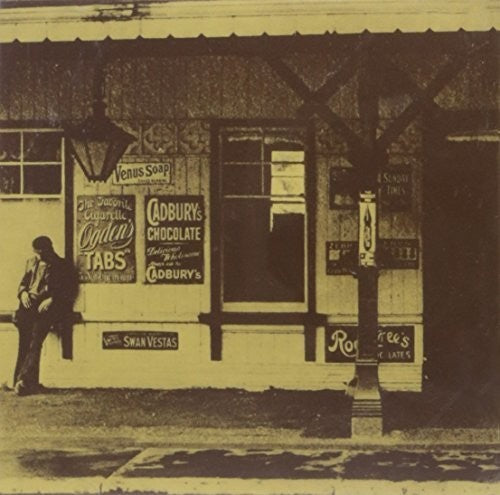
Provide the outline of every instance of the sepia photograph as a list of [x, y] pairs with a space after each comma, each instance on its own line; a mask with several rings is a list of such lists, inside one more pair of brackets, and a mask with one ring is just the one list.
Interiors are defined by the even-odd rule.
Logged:
[[91, 495], [500, 495], [499, 157], [500, 0], [0, 0], [0, 437], [0, 494]]

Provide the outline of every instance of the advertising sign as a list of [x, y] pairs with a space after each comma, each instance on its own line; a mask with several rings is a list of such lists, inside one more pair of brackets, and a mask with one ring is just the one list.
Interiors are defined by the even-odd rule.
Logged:
[[[377, 255], [377, 262], [380, 269], [419, 269], [419, 243], [418, 239], [379, 239]], [[326, 271], [327, 275], [335, 275], [352, 274], [356, 270], [357, 262], [358, 243], [354, 241], [326, 241]]]
[[110, 331], [102, 333], [102, 348], [106, 350], [110, 349], [153, 350], [178, 350], [179, 346], [178, 332], [146, 331]]
[[326, 271], [327, 275], [337, 275], [352, 274], [354, 271], [357, 264], [358, 247], [358, 243], [354, 241], [326, 241]]
[[375, 266], [376, 261], [375, 260], [377, 244], [377, 222], [376, 213], [377, 213], [375, 200], [376, 196], [373, 192], [367, 191], [360, 194], [359, 209], [359, 245], [359, 262], [360, 266]]
[[135, 252], [135, 197], [131, 195], [112, 196], [96, 195], [77, 196], [76, 211], [76, 238], [77, 260], [79, 271], [79, 281], [83, 283], [133, 283], [136, 279]]
[[112, 182], [116, 185], [139, 185], [143, 184], [147, 185], [156, 184], [173, 184], [173, 161], [161, 161], [156, 157], [152, 157], [134, 156], [134, 162], [129, 162], [123, 161], [118, 164], [112, 176]]
[[145, 254], [146, 266], [145, 275], [147, 284], [201, 284], [204, 280], [204, 202], [202, 196], [170, 196], [157, 195], [145, 197]]
[[419, 261], [419, 244], [418, 239], [384, 239], [380, 241], [379, 262], [381, 268], [390, 269], [418, 269]]
[[411, 167], [406, 165], [400, 165], [387, 168], [380, 173], [379, 181], [380, 183], [380, 199], [382, 207], [389, 211], [403, 211], [411, 209], [412, 197], [412, 180]]
[[355, 181], [355, 171], [353, 168], [343, 167], [330, 167], [329, 188], [329, 203], [330, 209], [355, 209], [357, 205], [357, 187]]
[[[413, 362], [415, 357], [414, 347], [415, 349], [414, 326], [383, 326], [379, 327], [377, 336], [378, 346], [377, 354], [379, 362], [395, 362], [400, 363]], [[339, 325], [328, 325], [325, 331], [325, 362], [355, 362], [357, 347], [357, 336], [358, 328], [355, 326]]]

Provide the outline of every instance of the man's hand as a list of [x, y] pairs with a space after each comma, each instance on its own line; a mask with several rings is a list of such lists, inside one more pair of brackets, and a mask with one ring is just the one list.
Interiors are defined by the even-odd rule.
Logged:
[[51, 297], [49, 297], [41, 302], [38, 308], [38, 312], [41, 313], [46, 312], [50, 307], [53, 301]]
[[26, 309], [30, 309], [32, 306], [32, 302], [27, 291], [23, 291], [20, 295], [20, 299], [21, 303]]

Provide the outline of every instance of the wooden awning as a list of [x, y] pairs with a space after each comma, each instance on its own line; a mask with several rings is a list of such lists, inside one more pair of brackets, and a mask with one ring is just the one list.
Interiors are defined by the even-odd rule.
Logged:
[[0, 5], [0, 43], [57, 41], [97, 41], [109, 38], [115, 40], [131, 40], [141, 37], [146, 39], [179, 38], [246, 36], [284, 36], [296, 34], [313, 35], [328, 33], [350, 34], [368, 31], [372, 33], [390, 33], [398, 31], [405, 33], [435, 32], [478, 31], [482, 32], [497, 29], [500, 23], [500, 2], [493, 0], [269, 0], [138, 0], [134, 1], [42, 0], [1, 0]]

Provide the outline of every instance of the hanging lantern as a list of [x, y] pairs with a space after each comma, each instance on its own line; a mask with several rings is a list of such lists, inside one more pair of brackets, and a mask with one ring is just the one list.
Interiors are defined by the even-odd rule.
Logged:
[[68, 127], [65, 134], [70, 144], [70, 151], [82, 170], [89, 181], [105, 181], [110, 177], [127, 148], [134, 141], [134, 137], [116, 125], [105, 115], [104, 92], [104, 82], [102, 60], [99, 59], [95, 69], [93, 114], [79, 125]]

